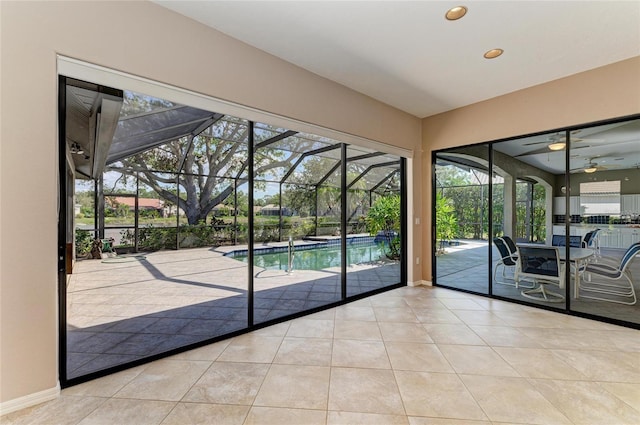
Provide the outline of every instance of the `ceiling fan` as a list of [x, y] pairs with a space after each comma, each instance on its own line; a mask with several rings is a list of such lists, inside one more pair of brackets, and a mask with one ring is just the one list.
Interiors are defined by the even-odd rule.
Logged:
[[[515, 156], [517, 157], [547, 153], [564, 150], [566, 147], [566, 136], [562, 133], [556, 133], [556, 134], [549, 136], [546, 140], [522, 144], [523, 146], [547, 145], [533, 150]], [[572, 136], [570, 140], [572, 144], [572, 151], [578, 149], [588, 148], [592, 146], [580, 144], [583, 142], [601, 142], [605, 140], [601, 139], [584, 139]], [[573, 135], [576, 134], [581, 130], [576, 130], [570, 133]], [[578, 145], [573, 145], [574, 143], [578, 143]]]
[[594, 173], [597, 171], [602, 171], [610, 169], [620, 167], [617, 165], [601, 165], [593, 160], [597, 158], [589, 158], [588, 163], [584, 166], [569, 170], [572, 173], [577, 173], [581, 172], [588, 173]]

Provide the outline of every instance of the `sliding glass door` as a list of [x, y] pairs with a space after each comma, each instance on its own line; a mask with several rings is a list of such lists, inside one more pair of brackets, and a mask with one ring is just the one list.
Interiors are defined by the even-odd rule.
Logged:
[[176, 103], [133, 91], [112, 89], [91, 83], [61, 77], [61, 126], [64, 130], [60, 160], [63, 179], [60, 188], [62, 210], [59, 228], [62, 265], [60, 273], [60, 368], [62, 385], [76, 383], [147, 360], [221, 339], [269, 323], [274, 323], [343, 302], [350, 297], [380, 291], [403, 283], [404, 244], [405, 239], [402, 215], [404, 171], [401, 157], [343, 143], [337, 140]]
[[[435, 217], [434, 272], [436, 285], [477, 292], [538, 306], [570, 312], [634, 327], [640, 324], [637, 299], [640, 256], [640, 117], [632, 117], [484, 144], [444, 150], [434, 153], [434, 207]], [[471, 244], [490, 244], [490, 255], [474, 255]], [[482, 221], [489, 206], [491, 220]]]

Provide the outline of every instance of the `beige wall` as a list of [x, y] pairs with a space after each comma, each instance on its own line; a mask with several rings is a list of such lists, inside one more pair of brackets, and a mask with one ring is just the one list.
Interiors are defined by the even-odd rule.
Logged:
[[[57, 288], [56, 265], [57, 235], [57, 96], [56, 54], [61, 54], [299, 120], [417, 151], [414, 182], [415, 206], [421, 207], [420, 167], [421, 121], [416, 118], [287, 63], [151, 3], [143, 2], [0, 2], [1, 70], [0, 191], [1, 195], [0, 286], [1, 305], [0, 314], [0, 403], [56, 387], [57, 378]], [[410, 280], [420, 280], [419, 274], [410, 276]]]
[[[423, 151], [423, 176], [430, 176], [432, 151], [445, 148], [489, 141], [510, 137], [640, 113], [640, 57], [634, 58], [512, 93], [448, 112], [425, 118], [422, 125]], [[431, 182], [429, 177], [425, 177], [422, 206], [426, 220], [422, 236], [423, 245], [422, 255], [429, 258], [431, 251]], [[423, 279], [430, 280], [432, 273], [430, 261], [424, 261], [422, 273]]]

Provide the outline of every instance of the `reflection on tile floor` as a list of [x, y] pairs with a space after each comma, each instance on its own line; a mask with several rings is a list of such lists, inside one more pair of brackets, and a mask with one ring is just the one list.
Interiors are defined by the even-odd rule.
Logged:
[[[162, 251], [124, 258], [108, 258], [102, 261], [86, 260], [77, 262], [68, 282], [68, 346], [67, 377], [72, 378], [247, 328], [247, 299], [248, 269], [246, 263], [224, 256], [223, 253], [236, 247], [220, 247]], [[291, 274], [278, 270], [266, 270], [255, 267], [254, 323], [259, 323], [340, 301], [341, 297], [339, 268], [316, 271], [308, 270], [296, 270]], [[347, 277], [347, 294], [351, 296], [388, 286], [400, 282], [399, 266], [396, 262], [349, 266]]]
[[404, 287], [309, 316], [285, 322], [63, 390], [59, 399], [1, 417], [3, 425], [48, 424], [245, 424], [341, 425], [346, 424], [622, 424], [637, 425], [640, 417], [640, 331], [440, 288], [424, 287]]
[[[487, 241], [462, 241], [459, 245], [446, 248], [446, 254], [436, 256], [437, 283], [445, 286], [473, 291], [479, 293], [488, 294], [488, 260]], [[583, 298], [572, 298], [570, 302], [572, 310], [634, 323], [640, 323], [640, 301], [634, 305], [626, 305]], [[520, 293], [521, 289], [506, 285], [493, 284], [493, 295], [516, 299], [530, 303], [544, 305], [560, 309], [565, 309], [565, 303], [551, 303], [524, 298]], [[640, 298], [640, 257], [636, 257], [628, 266], [632, 276], [636, 293]], [[618, 249], [602, 249], [602, 255], [618, 259], [622, 257], [624, 250]], [[493, 245], [493, 265], [491, 269], [492, 274], [499, 257], [497, 249]], [[558, 287], [549, 289], [558, 293]]]

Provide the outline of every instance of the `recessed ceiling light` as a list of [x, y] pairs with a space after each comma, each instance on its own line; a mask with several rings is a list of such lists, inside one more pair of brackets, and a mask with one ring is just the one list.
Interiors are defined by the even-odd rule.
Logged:
[[503, 49], [496, 48], [498, 49], [492, 49], [488, 51], [484, 54], [484, 58], [489, 59], [497, 58], [498, 57], [504, 53]]
[[467, 13], [467, 8], [463, 6], [457, 6], [448, 10], [446, 14], [445, 15], [446, 19], [451, 21], [460, 19], [461, 18]]

